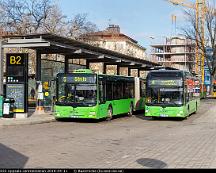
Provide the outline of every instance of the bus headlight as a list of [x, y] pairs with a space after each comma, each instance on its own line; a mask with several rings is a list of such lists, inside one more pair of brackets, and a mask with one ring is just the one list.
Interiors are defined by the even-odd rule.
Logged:
[[96, 114], [96, 112], [90, 112], [90, 114], [89, 112], [90, 116], [95, 116]]
[[145, 109], [145, 113], [148, 113], [149, 112], [149, 108], [147, 106]]
[[147, 103], [151, 103], [151, 98], [149, 96], [146, 100]]

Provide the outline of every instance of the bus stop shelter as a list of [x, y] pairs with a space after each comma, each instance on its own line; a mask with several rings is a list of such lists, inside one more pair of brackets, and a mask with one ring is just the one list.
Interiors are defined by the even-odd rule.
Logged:
[[3, 63], [2, 59], [4, 58], [4, 48], [24, 48], [31, 49], [35, 50], [36, 54], [36, 81], [41, 81], [41, 54], [60, 54], [64, 56], [64, 70], [67, 74], [69, 67], [69, 59], [86, 59], [86, 68], [89, 68], [89, 63], [104, 63], [103, 69], [103, 73], [106, 73], [106, 65], [117, 65], [117, 74], [120, 74], [119, 67], [128, 67], [128, 76], [130, 76], [130, 69], [138, 69], [138, 77], [141, 71], [148, 71], [157, 68], [161, 68], [162, 66], [156, 63], [142, 59], [131, 56], [126, 55], [113, 51], [94, 46], [90, 45], [86, 43], [71, 39], [52, 34], [34, 34], [32, 35], [22, 35], [4, 36], [0, 44], [0, 54], [1, 58], [0, 65], [0, 94], [3, 95]]

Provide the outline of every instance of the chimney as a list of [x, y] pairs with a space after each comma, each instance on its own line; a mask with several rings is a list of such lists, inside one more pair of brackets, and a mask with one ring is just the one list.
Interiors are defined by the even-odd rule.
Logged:
[[106, 30], [110, 33], [119, 34], [120, 33], [120, 29], [119, 25], [109, 25], [109, 26]]

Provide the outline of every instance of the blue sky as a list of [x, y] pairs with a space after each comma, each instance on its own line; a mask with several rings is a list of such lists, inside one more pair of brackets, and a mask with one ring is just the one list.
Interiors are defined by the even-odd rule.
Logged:
[[[177, 16], [176, 26], [177, 30], [177, 34], [179, 32], [181, 27], [185, 25], [185, 19], [182, 12], [183, 7], [175, 6], [169, 3], [164, 0], [57, 0], [57, 1], [61, 8], [63, 13], [69, 17], [79, 13], [88, 13], [88, 20], [94, 23], [98, 26], [99, 30], [103, 30], [110, 24], [116, 24], [120, 25], [121, 32], [137, 40], [139, 44], [145, 47], [149, 48], [149, 45], [156, 42], [156, 40], [164, 39], [164, 36], [170, 36], [175, 34], [174, 24], [172, 24], [171, 15], [173, 14]], [[155, 39], [148, 38], [152, 35]]]

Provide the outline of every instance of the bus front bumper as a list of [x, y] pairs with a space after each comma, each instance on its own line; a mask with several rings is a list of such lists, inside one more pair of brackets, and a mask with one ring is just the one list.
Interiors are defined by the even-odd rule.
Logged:
[[185, 117], [185, 112], [184, 107], [166, 107], [164, 108], [160, 106], [145, 106], [145, 116], [152, 117]]
[[97, 111], [96, 107], [80, 107], [74, 108], [70, 106], [55, 106], [55, 118], [73, 118], [90, 119], [97, 119]]

